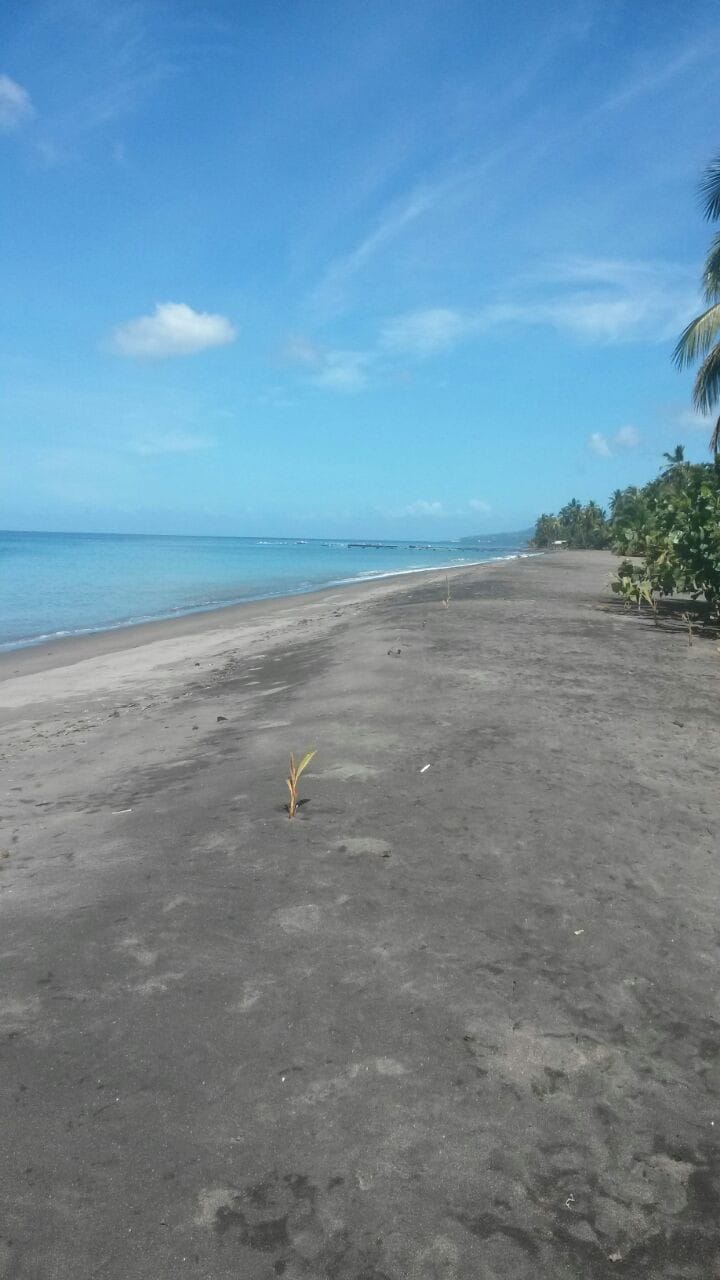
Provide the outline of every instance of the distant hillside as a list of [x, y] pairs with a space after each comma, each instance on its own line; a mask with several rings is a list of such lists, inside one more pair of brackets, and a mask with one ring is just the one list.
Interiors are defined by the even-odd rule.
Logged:
[[525, 530], [487, 534], [470, 535], [458, 539], [459, 544], [463, 546], [475, 546], [485, 548], [508, 545], [523, 546], [529, 543], [534, 530], [530, 528]]

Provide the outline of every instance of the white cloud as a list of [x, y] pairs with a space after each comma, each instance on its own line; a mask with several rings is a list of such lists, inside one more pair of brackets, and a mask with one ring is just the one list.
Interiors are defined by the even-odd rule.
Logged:
[[193, 354], [208, 348], [225, 345], [235, 340], [236, 331], [228, 319], [221, 315], [197, 312], [186, 304], [170, 302], [156, 305], [154, 315], [141, 317], [116, 327], [113, 336], [113, 349], [120, 355], [139, 358], [156, 359]]
[[472, 324], [460, 312], [447, 308], [432, 308], [407, 313], [388, 321], [381, 330], [380, 345], [388, 351], [423, 357], [449, 349], [467, 333]]
[[489, 304], [476, 313], [476, 328], [487, 330], [507, 325], [548, 326], [587, 342], [607, 344], [674, 340], [698, 304], [697, 293], [686, 271], [672, 264], [584, 258], [575, 258], [556, 262], [522, 283], [523, 297]]
[[6, 75], [0, 73], [0, 131], [5, 132], [12, 131], [34, 116], [34, 110], [29, 94], [22, 86]]
[[130, 452], [146, 457], [170, 454], [178, 454], [191, 453], [206, 450], [215, 447], [215, 441], [207, 437], [181, 432], [172, 432], [136, 441], [129, 446]]
[[587, 258], [575, 258], [556, 262], [506, 288], [506, 296], [467, 312], [449, 307], [419, 309], [388, 320], [379, 333], [378, 348], [388, 356], [403, 355], [425, 358], [448, 350], [461, 341], [509, 327], [548, 327], [587, 343], [609, 344], [674, 340], [698, 304], [697, 293], [686, 272], [670, 264]]
[[631, 425], [627, 425], [620, 428], [609, 438], [601, 432], [595, 432], [590, 435], [587, 441], [587, 448], [597, 456], [606, 458], [613, 457], [618, 450], [637, 448], [640, 443], [640, 435], [637, 429]]
[[595, 432], [590, 435], [587, 442], [587, 446], [589, 450], [598, 456], [608, 458], [612, 456], [612, 451], [606, 436], [599, 432]]
[[483, 515], [489, 515], [492, 511], [492, 507], [486, 501], [479, 499], [471, 499], [468, 504], [469, 509], [474, 512]]
[[361, 390], [367, 385], [369, 357], [367, 353], [352, 351], [334, 350], [323, 352], [320, 370], [313, 376], [312, 381], [316, 386], [334, 391], [354, 393]]
[[669, 263], [579, 258], [565, 262], [557, 268], [558, 280], [577, 290], [571, 297], [554, 303], [555, 321], [560, 327], [566, 327], [587, 340], [611, 343], [631, 341], [657, 342], [675, 340], [698, 303], [696, 288], [687, 271]]
[[640, 434], [634, 426], [629, 425], [621, 428], [615, 433], [614, 440], [617, 445], [622, 448], [636, 448], [640, 442]]
[[409, 504], [402, 510], [401, 514], [409, 516], [419, 516], [442, 517], [446, 514], [443, 505], [440, 501], [428, 501], [419, 499]]

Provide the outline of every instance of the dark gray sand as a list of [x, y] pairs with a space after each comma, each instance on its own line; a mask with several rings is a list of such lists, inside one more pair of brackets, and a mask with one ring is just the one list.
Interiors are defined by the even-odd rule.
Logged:
[[[248, 647], [239, 613], [210, 656], [188, 624], [161, 681], [133, 636], [65, 653], [59, 674], [9, 658], [0, 671], [4, 772], [0, 875], [0, 1205], [0, 1276], [7, 1280], [274, 1280], [574, 1280], [579, 1277], [705, 1280], [720, 1276], [720, 652], [610, 607], [606, 584], [612, 561], [601, 553], [570, 553], [454, 574], [447, 609], [442, 575], [288, 604], [280, 633], [261, 609]], [[300, 784], [307, 801], [291, 824], [283, 810], [287, 755], [313, 746], [319, 752]]]

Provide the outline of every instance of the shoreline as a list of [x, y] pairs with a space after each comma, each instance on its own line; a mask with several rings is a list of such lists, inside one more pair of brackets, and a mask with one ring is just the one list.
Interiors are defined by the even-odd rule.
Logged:
[[288, 600], [341, 587], [353, 586], [423, 573], [448, 572], [530, 557], [544, 552], [522, 548], [515, 552], [484, 559], [444, 565], [420, 566], [402, 569], [371, 572], [353, 577], [334, 579], [324, 583], [295, 589], [230, 600], [224, 603], [212, 603], [178, 608], [172, 612], [125, 620], [68, 631], [59, 631], [0, 642], [0, 656], [67, 640], [72, 640], [161, 623], [179, 620], [277, 600]]
[[533, 558], [544, 552], [521, 551], [514, 554], [459, 565], [423, 567], [334, 582], [325, 586], [285, 594], [268, 596], [140, 621], [119, 623], [113, 626], [66, 634], [53, 634], [0, 649], [0, 682], [13, 677], [21, 677], [111, 654], [166, 640], [196, 637], [267, 620], [292, 607], [316, 607], [337, 598], [354, 603], [353, 591], [361, 599], [399, 589], [417, 579], [432, 581], [434, 575], [448, 576]]

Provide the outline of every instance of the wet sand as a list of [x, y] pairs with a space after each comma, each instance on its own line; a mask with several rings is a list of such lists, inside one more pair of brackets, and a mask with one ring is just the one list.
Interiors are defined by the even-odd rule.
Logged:
[[[3, 803], [0, 842], [0, 1205], [0, 1277], [15, 1280], [226, 1280], [549, 1280], [720, 1277], [720, 857], [720, 658], [715, 641], [695, 642], [616, 609], [606, 588], [613, 559], [601, 553], [570, 553], [452, 572], [450, 607], [443, 608], [444, 572], [340, 589], [5, 655], [0, 660]], [[284, 811], [287, 755], [313, 747], [318, 754], [300, 784], [305, 803], [292, 824]]]

